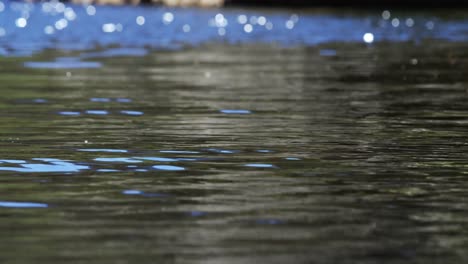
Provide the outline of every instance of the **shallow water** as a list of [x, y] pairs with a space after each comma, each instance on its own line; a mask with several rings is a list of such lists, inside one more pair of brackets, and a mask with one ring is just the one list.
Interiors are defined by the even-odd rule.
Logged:
[[[442, 11], [416, 14], [421, 21], [444, 21], [446, 28], [457, 28], [459, 35], [450, 38], [427, 28], [409, 39], [400, 38], [409, 27], [399, 27], [390, 42], [376, 37], [375, 43], [363, 43], [362, 34], [370, 29], [355, 28], [357, 35], [325, 35], [320, 43], [297, 42], [293, 47], [281, 42], [268, 44], [271, 38], [298, 40], [284, 31], [257, 39], [248, 37], [236, 45], [207, 37], [198, 45], [175, 49], [158, 49], [140, 44], [105, 47], [94, 44], [84, 49], [45, 49], [40, 42], [28, 56], [17, 56], [22, 49], [4, 48], [10, 52], [0, 59], [0, 146], [2, 150], [0, 164], [0, 261], [11, 263], [48, 263], [69, 261], [74, 263], [463, 263], [467, 261], [468, 205], [465, 198], [468, 187], [466, 166], [467, 154], [467, 78], [466, 19], [447, 19]], [[326, 19], [346, 28], [340, 11], [334, 10]], [[71, 47], [63, 35], [52, 41], [54, 47]], [[353, 14], [359, 22], [380, 17], [380, 11], [373, 15]], [[29, 36], [18, 34], [2, 42], [2, 47], [12, 47], [15, 39]], [[212, 15], [211, 11], [171, 10], [177, 19], [179, 12]], [[259, 10], [231, 10], [233, 16], [239, 13], [272, 12]], [[290, 19], [290, 12], [276, 12], [279, 19]], [[150, 12], [143, 9], [126, 7], [125, 12]], [[312, 12], [303, 16], [313, 22], [317, 15]], [[293, 34], [307, 34], [302, 29]]]

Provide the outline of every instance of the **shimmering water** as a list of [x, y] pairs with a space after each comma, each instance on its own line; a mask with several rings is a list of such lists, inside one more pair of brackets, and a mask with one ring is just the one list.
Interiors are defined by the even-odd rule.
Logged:
[[[340, 10], [317, 11], [221, 10], [229, 26], [218, 16], [218, 25], [210, 26], [209, 21], [221, 11], [72, 6], [75, 17], [69, 12], [43, 12], [44, 5], [29, 5], [27, 26], [23, 27], [14, 8], [19, 3], [6, 3], [0, 15], [4, 34], [0, 39], [0, 92], [0, 228], [1, 262], [10, 263], [425, 263], [463, 263], [468, 260], [467, 145], [468, 53], [465, 42], [468, 26], [463, 11], [435, 11], [415, 14], [401, 13], [399, 25], [383, 11], [363, 13]], [[257, 28], [262, 16], [276, 26], [270, 30]], [[254, 36], [245, 29], [244, 13], [250, 24], [255, 14]], [[60, 17], [68, 18], [67, 26], [60, 31], [53, 22]], [[113, 27], [100, 22], [121, 24], [123, 31], [101, 33]], [[374, 42], [364, 38], [365, 33], [373, 33]], [[186, 23], [190, 19], [190, 31], [182, 29]], [[405, 24], [410, 16], [415, 24]], [[156, 24], [162, 31], [149, 29]], [[44, 29], [53, 24], [53, 32]], [[220, 37], [220, 27], [227, 30]]]

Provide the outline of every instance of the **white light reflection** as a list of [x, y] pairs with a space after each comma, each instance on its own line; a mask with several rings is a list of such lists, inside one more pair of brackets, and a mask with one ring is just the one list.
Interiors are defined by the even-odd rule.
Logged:
[[142, 16], [138, 16], [136, 19], [136, 23], [141, 26], [145, 24], [145, 17]]
[[251, 24], [247, 24], [243, 26], [245, 27], [243, 28], [246, 33], [251, 33], [253, 30], [253, 26]]
[[94, 6], [90, 5], [86, 7], [86, 13], [90, 16], [94, 16], [96, 13], [96, 8]]
[[172, 13], [168, 12], [166, 12], [165, 14], [164, 12], [162, 19], [164, 24], [167, 25], [173, 22], [174, 18], [174, 15]]
[[433, 30], [435, 25], [434, 22], [430, 21], [427, 21], [425, 25], [428, 30]]
[[49, 35], [54, 33], [55, 31], [54, 27], [53, 27], [49, 25], [44, 28], [44, 33]]
[[411, 18], [407, 18], [409, 19], [406, 19], [405, 23], [407, 27], [413, 27], [414, 25], [414, 20]]
[[218, 35], [223, 36], [226, 34], [226, 29], [224, 28], [218, 28]]
[[392, 19], [391, 23], [393, 27], [398, 27], [400, 23], [399, 19], [397, 18], [393, 18], [395, 19]]
[[53, 6], [56, 12], [59, 13], [63, 13], [65, 10], [65, 6], [64, 4], [60, 2], [58, 2], [54, 3], [54, 6]]
[[291, 20], [287, 20], [285, 23], [285, 27], [288, 29], [293, 29], [294, 27], [294, 22]]
[[386, 20], [390, 19], [391, 15], [390, 11], [386, 10], [385, 9], [382, 13], [382, 17], [385, 21]]
[[186, 24], [182, 27], [183, 32], [187, 33], [191, 31], [191, 29], [190, 25]]
[[27, 26], [27, 20], [25, 18], [21, 17], [22, 18], [18, 18], [15, 22], [15, 25], [20, 28], [23, 28]]
[[226, 27], [228, 25], [228, 21], [227, 20], [224, 16], [225, 15], [218, 13], [215, 17], [215, 25], [218, 27]]
[[6, 35], [6, 30], [4, 28], [0, 27], [0, 37], [2, 37]]
[[294, 22], [295, 23], [297, 23], [299, 20], [299, 16], [297, 14], [293, 14], [292, 16], [291, 14], [290, 20]]
[[237, 22], [240, 24], [246, 24], [248, 20], [246, 15], [239, 15], [237, 18]]
[[272, 30], [273, 28], [273, 24], [271, 22], [267, 22], [265, 26], [266, 29], [268, 30]]
[[4, 3], [0, 1], [0, 12], [3, 12], [5, 8], [5, 7]]
[[76, 14], [72, 8], [67, 7], [64, 12], [64, 16], [67, 20], [72, 21], [76, 19]]
[[115, 31], [116, 30], [116, 26], [112, 23], [107, 23], [102, 25], [102, 31], [106, 33], [111, 33]]
[[374, 42], [374, 35], [371, 33], [365, 33], [363, 36], [364, 43], [365, 42], [369, 44]]
[[264, 16], [260, 16], [257, 20], [257, 23], [262, 26], [264, 26], [267, 22], [266, 18]]
[[61, 19], [55, 22], [55, 27], [57, 30], [61, 30], [67, 27], [68, 25], [68, 21], [65, 19]]

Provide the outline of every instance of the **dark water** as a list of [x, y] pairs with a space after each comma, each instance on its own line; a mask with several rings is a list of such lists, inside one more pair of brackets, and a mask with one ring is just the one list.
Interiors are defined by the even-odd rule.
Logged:
[[[427, 36], [427, 24], [425, 31], [414, 37], [364, 44], [361, 38], [317, 43], [272, 44], [266, 39], [235, 44], [214, 40], [200, 46], [177, 49], [151, 49], [142, 45], [102, 48], [98, 45], [84, 49], [47, 49], [39, 43], [28, 42], [33, 51], [26, 57], [23, 49], [14, 49], [13, 38], [3, 41], [5, 56], [0, 58], [0, 246], [0, 261], [6, 263], [405, 263], [463, 263], [468, 260], [467, 145], [468, 51], [462, 39]], [[445, 30], [455, 25], [462, 38], [466, 20], [444, 18], [444, 13], [420, 13], [421, 21], [445, 21]], [[327, 19], [340, 25], [342, 16], [332, 13]], [[60, 47], [66, 40], [59, 38], [46, 43]], [[399, 26], [400, 36], [410, 27]], [[368, 14], [353, 14], [365, 20]], [[185, 12], [209, 12], [205, 11], [181, 10]]]

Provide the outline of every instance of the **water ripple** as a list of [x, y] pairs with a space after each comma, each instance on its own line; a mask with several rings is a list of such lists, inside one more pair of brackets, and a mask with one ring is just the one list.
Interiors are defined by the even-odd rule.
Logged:
[[48, 206], [48, 204], [41, 203], [25, 202], [18, 202], [4, 201], [0, 201], [0, 207], [20, 208], [47, 208]]

